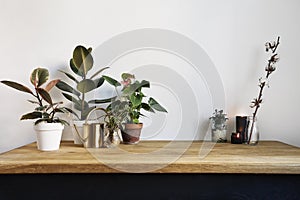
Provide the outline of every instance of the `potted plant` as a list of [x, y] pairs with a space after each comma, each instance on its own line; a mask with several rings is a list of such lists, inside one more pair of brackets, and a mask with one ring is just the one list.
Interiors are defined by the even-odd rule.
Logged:
[[[100, 104], [104, 103], [111, 102], [113, 98], [103, 99], [99, 99], [87, 100], [86, 95], [92, 91], [94, 91], [102, 86], [105, 80], [103, 77], [97, 77], [102, 72], [109, 67], [102, 68], [92, 75], [88, 77], [88, 72], [93, 68], [94, 62], [92, 55], [92, 48], [86, 48], [78, 44], [73, 51], [73, 55], [69, 62], [71, 71], [76, 75], [74, 76], [66, 71], [60, 71], [63, 73], [72, 81], [73, 81], [76, 86], [75, 88], [63, 81], [59, 81], [56, 85], [62, 91], [62, 95], [68, 100], [73, 103], [73, 113], [79, 112], [79, 116], [75, 114], [76, 120], [74, 120], [74, 124], [78, 127], [79, 132], [82, 134], [82, 126], [89, 112], [96, 107], [95, 104]], [[74, 140], [75, 144], [81, 144], [81, 142], [75, 133]], [[72, 132], [74, 133], [74, 129]]]
[[143, 101], [146, 96], [142, 91], [143, 88], [150, 88], [150, 82], [145, 80], [140, 81], [136, 80], [134, 74], [124, 73], [121, 75], [122, 79], [121, 83], [112, 78], [107, 76], [102, 76], [107, 82], [116, 87], [123, 85], [121, 92], [123, 93], [111, 104], [113, 108], [117, 106], [126, 112], [126, 114], [123, 119], [124, 125], [121, 130], [122, 134], [123, 143], [128, 144], [134, 144], [138, 143], [143, 125], [139, 120], [140, 116], [144, 115], [140, 112], [143, 110], [155, 113], [155, 110], [161, 112], [167, 112], [167, 110], [157, 102], [154, 98], [150, 97], [147, 102]]
[[219, 110], [219, 112], [216, 108], [215, 110], [212, 117], [208, 118], [210, 119], [212, 123], [211, 122], [212, 140], [214, 142], [218, 142], [220, 143], [225, 142], [227, 141], [226, 134], [226, 122], [228, 119], [225, 113], [223, 113], [223, 110]]
[[122, 124], [126, 118], [128, 112], [127, 111], [127, 102], [118, 100], [115, 100], [104, 110], [105, 112], [104, 118], [106, 135], [108, 136], [109, 143], [113, 146], [117, 145], [122, 141], [123, 141], [120, 128]]
[[37, 100], [28, 100], [31, 104], [37, 105], [33, 112], [25, 114], [21, 117], [21, 120], [36, 119], [34, 126], [37, 136], [37, 145], [39, 150], [48, 151], [55, 150], [59, 149], [62, 132], [64, 126], [69, 123], [55, 115], [58, 113], [73, 112], [69, 109], [64, 107], [59, 107], [63, 102], [54, 103], [49, 93], [49, 92], [60, 80], [51, 80], [44, 88], [40, 87], [45, 84], [49, 78], [49, 73], [47, 69], [43, 68], [35, 68], [31, 74], [30, 80], [34, 87], [34, 91], [23, 85], [16, 82], [4, 80], [0, 82], [19, 91], [27, 93], [33, 96]]

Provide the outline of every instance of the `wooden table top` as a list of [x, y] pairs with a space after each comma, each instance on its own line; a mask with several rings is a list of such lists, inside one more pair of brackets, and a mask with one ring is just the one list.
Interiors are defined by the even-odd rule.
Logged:
[[0, 174], [33, 173], [106, 173], [139, 172], [172, 173], [233, 173], [244, 174], [248, 173], [263, 174], [300, 174], [300, 148], [274, 141], [262, 141], [256, 146], [250, 146], [242, 144], [216, 143], [196, 141], [192, 142], [184, 141], [142, 141], [136, 145], [119, 145], [118, 147], [102, 149], [88, 149], [75, 145], [71, 142], [62, 142], [59, 151], [45, 152], [37, 150], [36, 142], [5, 153], [0, 154]]

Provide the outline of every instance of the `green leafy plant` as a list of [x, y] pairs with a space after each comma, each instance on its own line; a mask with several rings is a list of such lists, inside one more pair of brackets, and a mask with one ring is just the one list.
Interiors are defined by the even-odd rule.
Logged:
[[224, 129], [226, 125], [226, 121], [229, 119], [227, 118], [225, 113], [223, 113], [223, 110], [221, 110], [215, 109], [215, 110], [212, 117], [208, 118], [211, 119], [213, 123], [213, 127], [214, 129], [218, 129], [220, 130]]
[[[147, 102], [142, 101], [147, 97], [142, 91], [143, 88], [150, 88], [150, 82], [145, 80], [140, 81], [136, 80], [134, 74], [124, 73], [121, 75], [122, 79], [121, 84], [116, 80], [112, 78], [107, 76], [102, 76], [105, 80], [116, 88], [116, 92], [118, 86], [123, 86], [121, 91], [122, 93], [110, 106], [116, 110], [116, 106], [117, 107], [121, 115], [126, 123], [140, 123], [139, 118], [143, 115], [140, 110], [144, 110], [146, 111], [155, 113], [155, 110], [161, 112], [167, 112], [167, 110], [157, 102], [154, 98], [150, 97]], [[124, 115], [125, 112], [125, 117]]]
[[105, 81], [103, 77], [96, 78], [101, 72], [108, 68], [108, 67], [103, 68], [99, 70], [91, 76], [87, 77], [89, 71], [93, 68], [94, 62], [93, 58], [91, 54], [93, 48], [86, 48], [83, 46], [77, 45], [73, 52], [73, 56], [70, 60], [70, 68], [73, 73], [77, 76], [76, 78], [72, 75], [64, 71], [60, 71], [63, 73], [71, 80], [76, 84], [76, 88], [74, 88], [65, 82], [61, 81], [56, 84], [56, 87], [63, 91], [62, 93], [65, 98], [73, 103], [76, 110], [80, 112], [80, 116], [75, 116], [81, 120], [85, 120], [89, 112], [94, 108], [95, 108], [95, 104], [99, 104], [111, 102], [113, 98], [103, 99], [98, 99], [87, 101], [86, 98], [86, 94], [98, 88], [103, 85], [104, 81]]
[[44, 88], [40, 87], [48, 81], [49, 77], [49, 71], [44, 68], [35, 68], [31, 74], [30, 79], [31, 82], [34, 87], [34, 91], [23, 85], [16, 82], [4, 80], [0, 82], [6, 85], [17, 90], [27, 93], [33, 96], [37, 100], [27, 100], [31, 103], [37, 105], [34, 111], [23, 115], [20, 120], [37, 119], [35, 125], [41, 122], [54, 123], [60, 123], [66, 125], [69, 123], [63, 120], [56, 116], [57, 113], [62, 113], [71, 112], [73, 111], [69, 109], [64, 107], [59, 107], [63, 102], [54, 103], [49, 93], [49, 92], [59, 81], [58, 79], [50, 81]]

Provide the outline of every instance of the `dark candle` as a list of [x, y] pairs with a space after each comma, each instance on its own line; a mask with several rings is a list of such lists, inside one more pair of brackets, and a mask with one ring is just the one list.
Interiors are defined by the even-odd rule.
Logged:
[[246, 143], [248, 138], [247, 135], [247, 116], [236, 116], [236, 132], [241, 134], [242, 141], [245, 143], [245, 141]]
[[243, 142], [241, 135], [241, 133], [232, 133], [231, 138], [231, 143], [234, 144], [242, 144]]

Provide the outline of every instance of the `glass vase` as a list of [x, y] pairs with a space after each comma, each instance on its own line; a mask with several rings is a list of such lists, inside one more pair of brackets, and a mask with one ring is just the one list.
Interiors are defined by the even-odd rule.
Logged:
[[227, 142], [226, 131], [227, 133], [226, 124], [225, 120], [224, 123], [217, 123], [213, 120], [212, 119], [211, 125], [212, 141], [213, 142], [221, 143], [225, 143]]
[[249, 116], [248, 119], [248, 124], [247, 133], [248, 137], [247, 137], [248, 139], [247, 144], [252, 145], [257, 145], [259, 141], [259, 131], [257, 123], [257, 119], [256, 117], [254, 118], [251, 116]]

